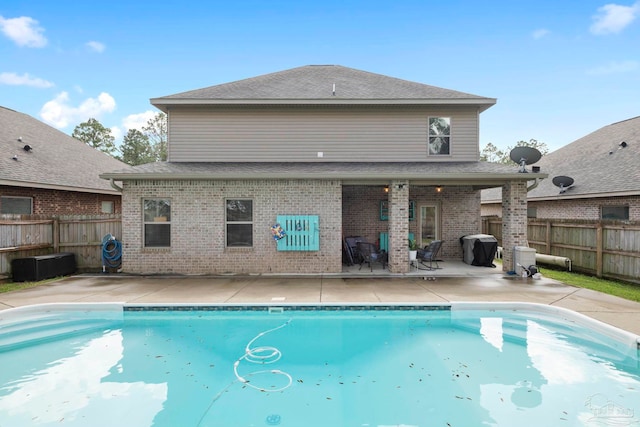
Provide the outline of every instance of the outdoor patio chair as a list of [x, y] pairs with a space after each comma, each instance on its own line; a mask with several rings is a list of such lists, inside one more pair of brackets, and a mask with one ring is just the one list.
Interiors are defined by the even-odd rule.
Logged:
[[[417, 260], [424, 266], [426, 270], [434, 270], [440, 268], [438, 264], [437, 256], [439, 252], [443, 242], [442, 240], [434, 240], [422, 250], [418, 250], [417, 256]], [[436, 266], [434, 268], [433, 266], [434, 261]], [[425, 263], [428, 262], [428, 265]]]
[[350, 236], [343, 239], [343, 249], [347, 263], [347, 265], [353, 265], [358, 264], [362, 261], [359, 255], [357, 247], [357, 242], [364, 242], [367, 240], [363, 237], [357, 236]]
[[360, 268], [361, 269], [363, 264], [367, 263], [369, 266], [371, 271], [373, 271], [373, 263], [377, 262], [382, 264], [383, 269], [385, 268], [388, 261], [388, 254], [384, 251], [378, 251], [375, 245], [371, 243], [370, 242], [357, 242], [357, 250], [360, 257], [361, 257]]

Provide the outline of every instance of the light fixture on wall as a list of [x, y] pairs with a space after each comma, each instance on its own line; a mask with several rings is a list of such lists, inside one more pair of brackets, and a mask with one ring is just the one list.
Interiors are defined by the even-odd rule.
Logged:
[[384, 192], [387, 193], [389, 192], [389, 186], [384, 186]]
[[435, 190], [437, 193], [441, 193], [442, 191], [442, 186], [437, 186], [436, 185]]

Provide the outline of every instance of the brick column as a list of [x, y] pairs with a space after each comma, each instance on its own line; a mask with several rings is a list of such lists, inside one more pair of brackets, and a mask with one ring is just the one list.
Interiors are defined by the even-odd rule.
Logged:
[[408, 209], [409, 203], [409, 188], [408, 181], [405, 180], [391, 181], [391, 183], [388, 195], [389, 217], [388, 223], [389, 243], [389, 271], [395, 273], [405, 273], [409, 271], [408, 234], [409, 230]]
[[503, 186], [502, 193], [502, 236], [503, 258], [503, 271], [508, 271], [513, 270], [513, 251], [515, 246], [523, 246], [528, 247], [527, 230], [527, 185], [526, 181], [511, 181]]

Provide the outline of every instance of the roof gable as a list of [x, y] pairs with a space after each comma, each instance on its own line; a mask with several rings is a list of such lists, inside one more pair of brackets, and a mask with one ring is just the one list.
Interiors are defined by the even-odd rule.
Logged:
[[[99, 177], [100, 173], [129, 166], [124, 163], [28, 115], [0, 106], [0, 184], [14, 186], [29, 186], [39, 188], [52, 188], [73, 191], [108, 193], [116, 193], [109, 183]], [[24, 149], [25, 145], [31, 146], [31, 152]]]
[[214, 103], [233, 102], [272, 103], [276, 101], [314, 101], [318, 103], [348, 103], [347, 101], [362, 101], [359, 103], [374, 103], [379, 100], [388, 103], [454, 103], [471, 103], [487, 108], [496, 103], [494, 99], [409, 81], [336, 65], [309, 65], [237, 81], [152, 99], [152, 104], [159, 107], [179, 103]]

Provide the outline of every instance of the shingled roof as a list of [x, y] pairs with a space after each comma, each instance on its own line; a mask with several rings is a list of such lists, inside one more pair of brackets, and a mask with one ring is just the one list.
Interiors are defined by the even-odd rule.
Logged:
[[[126, 167], [127, 165], [44, 123], [28, 115], [0, 106], [0, 185], [56, 189], [70, 191], [90, 192], [106, 194], [118, 194], [108, 182], [100, 178], [99, 174], [103, 172]], [[31, 147], [28, 152], [25, 146]]]
[[472, 185], [480, 188], [503, 184], [507, 180], [524, 180], [528, 178], [517, 171], [517, 167], [485, 162], [451, 162], [447, 163], [405, 162], [319, 162], [315, 163], [293, 162], [251, 162], [239, 163], [231, 162], [217, 163], [183, 162], [156, 162], [101, 174], [101, 178], [118, 180], [199, 179], [339, 179], [347, 183], [351, 180], [359, 182], [380, 182], [391, 179], [407, 179], [416, 184], [425, 185], [438, 185], [446, 183], [455, 183], [459, 185]]
[[409, 81], [336, 65], [309, 65], [237, 81], [162, 97], [151, 99], [151, 103], [164, 111], [168, 105], [229, 104], [364, 104], [409, 104], [432, 105], [442, 104], [477, 105], [481, 111], [497, 103], [494, 99]]
[[[549, 178], [540, 182], [538, 187], [529, 192], [528, 197], [530, 201], [538, 200], [583, 198], [640, 195], [640, 116], [605, 126], [543, 157], [536, 165], [541, 167], [541, 172], [548, 174]], [[557, 176], [568, 176], [574, 179], [574, 185], [560, 195], [558, 187], [553, 184], [552, 178]], [[502, 201], [500, 189], [483, 190], [482, 200], [485, 204]]]

